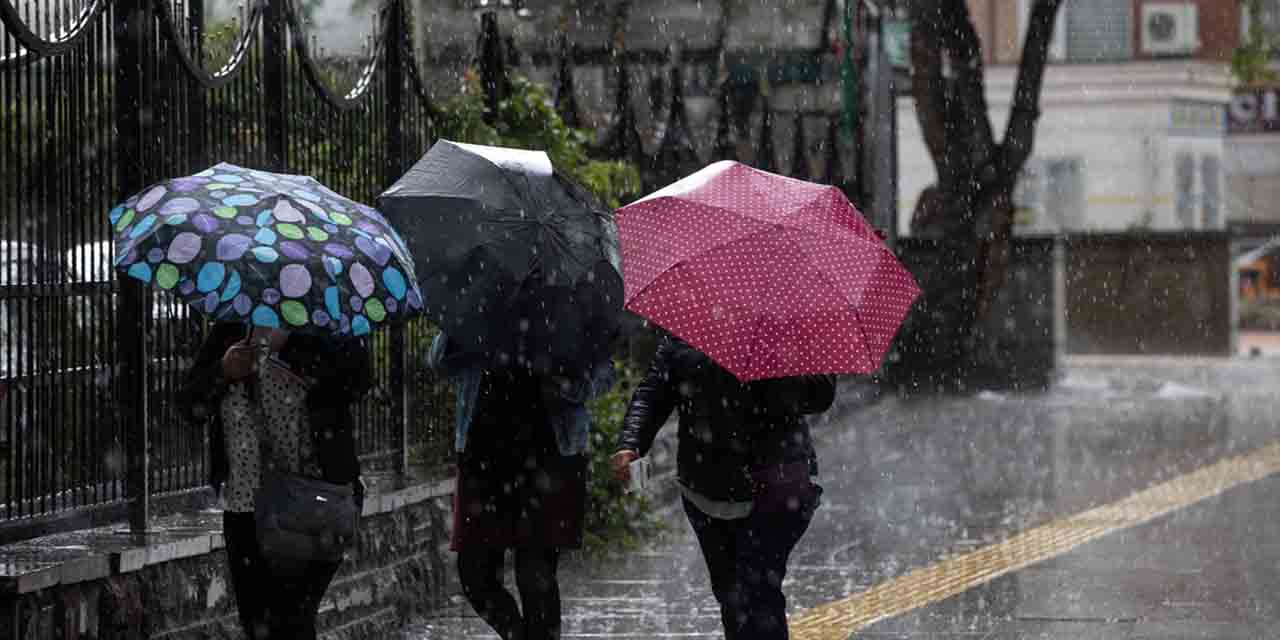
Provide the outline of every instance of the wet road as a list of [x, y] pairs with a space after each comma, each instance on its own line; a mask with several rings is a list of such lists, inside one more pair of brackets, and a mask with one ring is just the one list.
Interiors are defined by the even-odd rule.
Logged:
[[[1280, 580], [1280, 475], [1242, 482], [1215, 497], [1180, 499], [1185, 474], [1280, 439], [1279, 360], [1114, 360], [1069, 361], [1062, 383], [1049, 393], [913, 400], [889, 399], [818, 428], [825, 504], [793, 557], [787, 583], [794, 625], [819, 608], [870, 591], [888, 594], [871, 605], [857, 602], [823, 624], [826, 634], [796, 633], [797, 637], [926, 638], [1257, 638], [1280, 632], [1280, 611], [1274, 597]], [[671, 534], [643, 551], [594, 565], [574, 563], [563, 572], [566, 638], [719, 637], [718, 616], [703, 566], [681, 513], [673, 514]], [[1168, 514], [1150, 521], [1118, 521], [1079, 546], [1045, 546], [977, 556], [1002, 544], [1020, 544], [1014, 534], [1031, 530], [1057, 535], [1062, 518], [1117, 501], [1159, 483], [1169, 483], [1173, 497], [1161, 499]], [[460, 600], [431, 619], [405, 631], [408, 638], [494, 637]], [[939, 599], [939, 585], [964, 580], [961, 594]], [[877, 621], [854, 620], [869, 607], [889, 616]], [[1011, 571], [992, 580], [966, 576], [996, 569]], [[1229, 476], [1239, 464], [1232, 460], [1221, 469]], [[947, 563], [958, 556], [982, 561]]]

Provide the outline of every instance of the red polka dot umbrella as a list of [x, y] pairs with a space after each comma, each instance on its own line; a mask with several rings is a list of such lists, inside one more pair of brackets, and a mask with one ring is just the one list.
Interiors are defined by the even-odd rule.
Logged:
[[870, 373], [878, 369], [898, 328], [920, 291], [912, 277], [838, 188], [787, 178], [728, 161], [714, 164], [617, 211], [622, 251], [626, 307], [692, 344], [743, 381], [819, 373]]

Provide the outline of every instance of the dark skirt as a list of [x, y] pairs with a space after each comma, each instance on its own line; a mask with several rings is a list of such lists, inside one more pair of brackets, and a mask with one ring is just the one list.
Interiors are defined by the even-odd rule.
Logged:
[[477, 547], [498, 548], [538, 548], [579, 549], [582, 544], [586, 502], [586, 456], [530, 456], [521, 461], [514, 456], [474, 456], [460, 460], [456, 491], [454, 495], [452, 547], [454, 551]]
[[464, 451], [458, 455], [457, 487], [454, 496], [452, 549], [458, 551], [469, 548], [539, 548], [580, 549], [586, 506], [587, 455], [561, 456], [540, 395], [538, 379], [521, 372], [507, 371], [483, 376], [475, 413]]

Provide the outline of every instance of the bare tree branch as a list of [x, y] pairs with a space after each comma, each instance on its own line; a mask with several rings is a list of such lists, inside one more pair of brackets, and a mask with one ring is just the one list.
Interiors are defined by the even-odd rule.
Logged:
[[831, 30], [832, 22], [834, 18], [837, 6], [836, 0], [825, 0], [823, 9], [822, 24], [820, 32], [819, 42], [816, 48], [816, 53], [821, 56], [832, 49], [831, 35]]
[[984, 317], [993, 306], [999, 289], [1003, 287], [1009, 263], [1014, 211], [1012, 197], [1017, 180], [1033, 150], [1036, 125], [1040, 114], [1039, 101], [1044, 73], [1055, 22], [1063, 0], [1036, 0], [1033, 5], [1013, 97], [1011, 112], [992, 180], [987, 182], [979, 199], [984, 218], [988, 220], [987, 237], [979, 254], [979, 280], [977, 296], [977, 317]]
[[955, 86], [956, 97], [961, 110], [961, 122], [952, 124], [961, 127], [968, 139], [968, 166], [986, 167], [995, 154], [995, 142], [985, 94], [985, 71], [982, 55], [982, 45], [974, 26], [966, 4], [959, 2], [943, 3], [946, 28], [943, 32], [956, 81]]
[[612, 45], [615, 56], [620, 56], [625, 48], [625, 33], [632, 3], [632, 0], [620, 0], [615, 7], [615, 11], [611, 17], [610, 30], [610, 34], [612, 37]]
[[720, 0], [720, 14], [716, 26], [716, 49], [722, 60], [726, 49], [729, 29], [733, 14], [733, 10], [734, 0]]
[[911, 88], [916, 107], [916, 115], [940, 183], [948, 183], [951, 172], [947, 164], [946, 84], [943, 69], [943, 51], [941, 47], [941, 10], [936, 1], [930, 2], [921, 1], [911, 4], [913, 26], [910, 35], [910, 52], [912, 64], [912, 75]]
[[1040, 115], [1039, 102], [1044, 72], [1052, 37], [1062, 0], [1036, 0], [1033, 4], [1014, 93], [1011, 113], [1003, 140], [999, 168], [1002, 175], [1017, 177], [1032, 152], [1036, 124]]
[[[1002, 139], [996, 141], [987, 103], [982, 44], [964, 0], [914, 0], [910, 3], [911, 21], [912, 91], [923, 136], [939, 178], [921, 193], [912, 222], [913, 229], [934, 232], [950, 249], [956, 277], [936, 277], [925, 294], [949, 315], [943, 325], [924, 323], [920, 331], [942, 331], [957, 343], [946, 348], [926, 347], [926, 359], [950, 351], [961, 353], [980, 340], [978, 320], [990, 312], [1005, 279], [1009, 262], [1013, 220], [1012, 198], [1017, 179], [1031, 153], [1039, 114], [1038, 105], [1055, 19], [1064, 0], [1034, 0], [1013, 98], [1012, 112]], [[937, 336], [911, 338], [925, 345]]]

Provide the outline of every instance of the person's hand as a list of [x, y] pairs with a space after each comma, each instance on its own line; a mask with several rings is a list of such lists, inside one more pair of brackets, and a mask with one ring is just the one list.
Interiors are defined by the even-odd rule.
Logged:
[[610, 458], [610, 464], [615, 479], [621, 484], [626, 485], [630, 483], [630, 464], [639, 459], [639, 455], [636, 451], [625, 449], [617, 452]]
[[238, 381], [249, 376], [255, 369], [257, 357], [257, 349], [251, 344], [241, 341], [230, 346], [224, 354], [221, 360], [222, 375], [224, 379], [230, 382]]
[[686, 343], [680, 342], [673, 347], [671, 357], [673, 368], [690, 377], [697, 377], [712, 363], [709, 357], [701, 351], [692, 347]]

